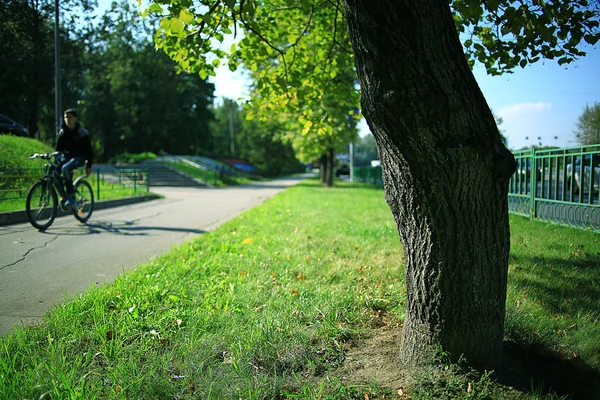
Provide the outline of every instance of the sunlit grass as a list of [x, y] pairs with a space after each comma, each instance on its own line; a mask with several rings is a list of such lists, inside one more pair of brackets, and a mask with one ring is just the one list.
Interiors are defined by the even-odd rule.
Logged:
[[[110, 398], [269, 399], [273, 398], [344, 399], [398, 398], [397, 392], [370, 382], [343, 382], [328, 373], [340, 366], [350, 345], [355, 346], [381, 326], [398, 327], [402, 322], [405, 295], [403, 255], [392, 216], [384, 201], [383, 190], [364, 185], [340, 183], [334, 188], [325, 188], [313, 181], [305, 181], [204, 235], [118, 278], [113, 284], [76, 297], [51, 311], [42, 326], [20, 329], [0, 341], [0, 398]], [[592, 367], [598, 368], [598, 355], [592, 344], [598, 336], [598, 310], [592, 306], [598, 287], [598, 235], [511, 217], [513, 251], [511, 257], [506, 338], [542, 348], [563, 356], [574, 353]], [[465, 375], [445, 363], [444, 375], [428, 374], [412, 394], [416, 398], [507, 398], [490, 377]], [[468, 383], [475, 389], [466, 397]], [[525, 398], [539, 398], [533, 393]]]

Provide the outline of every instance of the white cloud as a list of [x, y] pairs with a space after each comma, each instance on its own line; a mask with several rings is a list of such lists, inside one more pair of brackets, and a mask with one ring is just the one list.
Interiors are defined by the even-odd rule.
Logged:
[[524, 103], [520, 103], [503, 107], [498, 110], [497, 114], [505, 120], [510, 120], [521, 117], [530, 117], [534, 114], [540, 114], [546, 111], [551, 110], [553, 104], [542, 102], [526, 102]]

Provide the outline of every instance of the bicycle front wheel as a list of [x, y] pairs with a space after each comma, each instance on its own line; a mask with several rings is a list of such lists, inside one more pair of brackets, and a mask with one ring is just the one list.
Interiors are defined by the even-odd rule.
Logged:
[[94, 197], [91, 185], [85, 180], [81, 180], [74, 183], [75, 192], [76, 206], [72, 208], [73, 214], [77, 220], [83, 223], [87, 221], [91, 217], [94, 207]]
[[34, 184], [29, 191], [26, 200], [26, 214], [32, 226], [40, 230], [44, 230], [52, 224], [57, 214], [57, 210], [58, 202], [56, 193], [50, 183], [46, 181], [41, 181]]

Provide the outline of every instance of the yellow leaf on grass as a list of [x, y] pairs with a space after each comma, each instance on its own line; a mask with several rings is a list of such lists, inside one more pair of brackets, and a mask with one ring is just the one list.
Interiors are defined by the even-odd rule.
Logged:
[[243, 240], [242, 244], [249, 244], [253, 242], [253, 239], [251, 238], [247, 238]]

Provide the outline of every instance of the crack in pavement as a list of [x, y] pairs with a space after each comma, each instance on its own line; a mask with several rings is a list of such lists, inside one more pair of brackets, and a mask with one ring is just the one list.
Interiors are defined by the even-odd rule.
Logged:
[[18, 263], [24, 261], [27, 257], [32, 251], [46, 247], [49, 244], [56, 240], [59, 236], [60, 235], [54, 235], [56, 236], [52, 239], [44, 243], [43, 245], [31, 248], [19, 259], [12, 263], [1, 266], [0, 265], [0, 270], [2, 270], [5, 268], [16, 265]]

